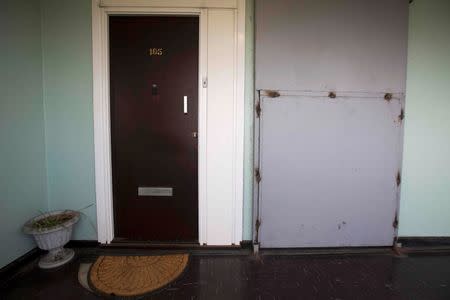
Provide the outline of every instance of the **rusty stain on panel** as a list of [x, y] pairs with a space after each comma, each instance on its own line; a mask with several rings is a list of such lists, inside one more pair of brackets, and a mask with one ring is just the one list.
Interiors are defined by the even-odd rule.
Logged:
[[272, 90], [265, 90], [265, 94], [269, 97], [271, 98], [275, 98], [280, 96], [280, 93], [278, 91]]
[[255, 241], [258, 242], [259, 242], [259, 230], [261, 223], [260, 219], [257, 219], [255, 223], [255, 230], [256, 232], [255, 237]]
[[344, 221], [342, 221], [342, 222], [338, 224], [338, 230], [342, 229], [343, 228], [344, 228], [347, 223]]
[[257, 102], [255, 109], [256, 111], [257, 117], [259, 118], [261, 114], [261, 107], [260, 102]]
[[332, 99], [335, 99], [336, 97], [336, 92], [329, 92], [328, 97]]
[[396, 211], [395, 216], [393, 223], [393, 228], [397, 229], [398, 227], [398, 222], [399, 224], [398, 219], [398, 215]]
[[257, 182], [259, 183], [261, 180], [261, 176], [259, 168], [256, 168], [255, 171], [255, 177]]
[[399, 116], [398, 117], [398, 118], [400, 122], [404, 119], [405, 115], [404, 113], [404, 109], [402, 108]]

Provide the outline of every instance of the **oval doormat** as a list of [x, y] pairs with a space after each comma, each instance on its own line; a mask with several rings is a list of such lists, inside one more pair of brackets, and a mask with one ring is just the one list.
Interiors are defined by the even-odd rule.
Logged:
[[92, 266], [89, 273], [89, 282], [92, 289], [104, 295], [124, 297], [134, 297], [143, 295], [157, 290], [165, 286], [173, 281], [182, 274], [187, 265], [189, 256], [188, 254], [176, 254], [172, 255], [150, 256], [100, 256]]

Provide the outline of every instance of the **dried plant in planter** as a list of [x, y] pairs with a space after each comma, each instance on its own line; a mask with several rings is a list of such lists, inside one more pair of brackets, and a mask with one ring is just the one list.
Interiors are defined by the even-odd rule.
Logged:
[[64, 223], [74, 218], [76, 214], [75, 214], [71, 211], [64, 211], [59, 214], [55, 215], [49, 215], [33, 222], [31, 224], [32, 227], [39, 230], [50, 229], [57, 226], [63, 226]]
[[64, 248], [64, 246], [71, 238], [73, 226], [77, 223], [80, 217], [80, 212], [71, 210], [63, 210], [44, 213], [29, 220], [23, 227], [23, 231], [28, 234], [33, 235], [38, 247], [41, 249], [50, 251], [40, 259], [39, 264], [40, 268], [52, 268], [60, 266], [70, 261], [74, 256], [74, 250]]

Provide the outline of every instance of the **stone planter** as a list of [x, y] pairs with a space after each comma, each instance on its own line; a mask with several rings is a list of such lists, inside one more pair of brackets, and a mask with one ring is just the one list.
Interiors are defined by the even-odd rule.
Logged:
[[[70, 261], [74, 256], [74, 251], [71, 249], [67, 249], [63, 248], [65, 244], [67, 244], [71, 238], [73, 226], [79, 221], [80, 213], [76, 211], [65, 210], [63, 211], [54, 211], [40, 215], [30, 220], [24, 225], [23, 230], [26, 234], [30, 234], [34, 236], [37, 246], [41, 249], [50, 251], [46, 255], [42, 256], [39, 262], [39, 267], [45, 269], [54, 268], [62, 265]], [[46, 228], [37, 228], [32, 225], [36, 222], [50, 216], [57, 215], [63, 213], [70, 214], [72, 217], [59, 225]]]

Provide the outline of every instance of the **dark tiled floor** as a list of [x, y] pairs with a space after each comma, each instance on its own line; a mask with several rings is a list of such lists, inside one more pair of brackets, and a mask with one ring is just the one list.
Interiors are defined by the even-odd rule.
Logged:
[[[419, 255], [400, 258], [389, 255], [339, 255], [331, 256], [263, 255], [258, 259], [250, 255], [215, 255], [197, 254], [192, 256], [186, 273], [172, 285], [164, 290], [144, 299], [291, 299], [445, 299], [450, 300], [450, 255]], [[77, 275], [80, 262], [93, 261], [96, 252], [79, 251], [78, 258], [68, 265], [56, 270], [48, 271], [33, 268], [28, 272], [11, 282], [1, 290], [1, 299], [101, 299], [85, 290], [78, 284]]]

